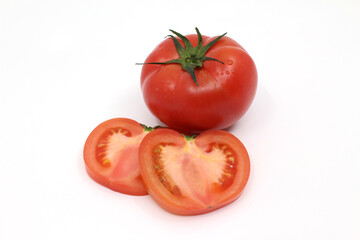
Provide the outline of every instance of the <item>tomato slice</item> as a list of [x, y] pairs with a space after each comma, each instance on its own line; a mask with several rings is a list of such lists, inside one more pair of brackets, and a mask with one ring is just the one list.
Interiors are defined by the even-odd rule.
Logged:
[[86, 141], [84, 148], [84, 160], [88, 174], [94, 180], [100, 184], [111, 189], [125, 194], [136, 195], [146, 195], [147, 192], [139, 173], [138, 151], [140, 143], [145, 136], [150, 130], [139, 123], [133, 120], [125, 118], [115, 118], [106, 121], [97, 126], [90, 134]]
[[172, 213], [182, 215], [193, 215], [207, 213], [227, 205], [235, 200], [239, 197], [249, 178], [250, 166], [249, 156], [243, 144], [232, 134], [222, 130], [210, 130], [202, 133], [196, 137], [187, 137], [171, 129], [158, 129], [149, 133], [143, 140], [139, 150], [140, 172], [142, 176], [148, 192], [157, 203], [166, 210]]

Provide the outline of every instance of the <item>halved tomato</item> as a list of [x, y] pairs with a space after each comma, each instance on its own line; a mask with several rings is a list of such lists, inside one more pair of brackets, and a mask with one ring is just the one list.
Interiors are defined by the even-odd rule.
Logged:
[[149, 133], [141, 142], [139, 151], [140, 171], [148, 192], [157, 203], [166, 210], [172, 213], [182, 215], [193, 215], [206, 213], [227, 205], [237, 199], [247, 183], [249, 177], [250, 167], [249, 156], [243, 144], [232, 134], [222, 130], [210, 130], [202, 133], [195, 137], [191, 137], [185, 136], [171, 129], [158, 129]]
[[113, 190], [123, 193], [133, 195], [146, 195], [147, 193], [139, 173], [138, 152], [140, 143], [145, 136], [151, 129], [144, 126], [133, 120], [125, 118], [115, 118], [106, 121], [97, 126], [91, 133], [87, 139], [84, 148], [84, 159], [87, 171], [90, 177], [100, 184]]

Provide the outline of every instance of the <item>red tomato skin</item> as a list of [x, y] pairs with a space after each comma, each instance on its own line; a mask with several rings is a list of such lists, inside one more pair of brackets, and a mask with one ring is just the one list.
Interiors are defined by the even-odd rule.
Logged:
[[[180, 64], [155, 65], [153, 64], [145, 64], [142, 69], [141, 78], [141, 86], [145, 103], [151, 112], [162, 122], [171, 128], [184, 132], [192, 132], [197, 133], [211, 129], [225, 129], [232, 125], [246, 113], [252, 102], [255, 96], [257, 85], [257, 70], [254, 62], [244, 48], [231, 38], [225, 36], [212, 46], [205, 56], [217, 59], [225, 63], [224, 64], [214, 61], [207, 61], [203, 62], [203, 68], [194, 70], [199, 86], [196, 86], [189, 73], [183, 70]], [[144, 62], [165, 62], [179, 57], [174, 45], [172, 39], [166, 39], [155, 48]], [[197, 35], [186, 35], [194, 47], [197, 45]], [[204, 45], [214, 39], [203, 35]]]
[[91, 132], [86, 141], [84, 146], [83, 155], [86, 170], [88, 174], [93, 180], [101, 185], [110, 189], [114, 191], [126, 194], [131, 195], [139, 196], [148, 194], [142, 180], [140, 175], [128, 183], [123, 183], [110, 181], [108, 177], [101, 174], [99, 170], [99, 164], [95, 158], [95, 151], [99, 138], [104, 132], [107, 129], [115, 128], [125, 124], [130, 131], [131, 131], [133, 135], [137, 135], [143, 133], [143, 129], [141, 125], [137, 122], [131, 119], [123, 118], [115, 118], [106, 121], [100, 124]]
[[234, 181], [233, 186], [227, 189], [221, 194], [218, 196], [219, 200], [216, 204], [210, 207], [205, 207], [202, 205], [190, 200], [185, 197], [178, 199], [174, 197], [169, 198], [168, 195], [158, 181], [152, 170], [153, 165], [151, 154], [149, 154], [153, 146], [162, 142], [175, 143], [175, 145], [181, 146], [185, 145], [184, 137], [177, 132], [171, 129], [162, 128], [153, 131], [146, 136], [144, 138], [140, 145], [139, 151], [140, 171], [145, 185], [150, 196], [157, 202], [160, 207], [173, 214], [187, 216], [198, 215], [208, 213], [228, 205], [239, 198], [248, 181], [250, 173], [250, 163], [249, 156], [245, 147], [241, 142], [241, 141], [228, 132], [221, 130], [210, 130], [202, 133], [194, 140], [198, 146], [206, 146], [213, 138], [221, 142], [227, 142], [233, 149], [236, 154], [239, 158], [239, 162], [237, 176]]

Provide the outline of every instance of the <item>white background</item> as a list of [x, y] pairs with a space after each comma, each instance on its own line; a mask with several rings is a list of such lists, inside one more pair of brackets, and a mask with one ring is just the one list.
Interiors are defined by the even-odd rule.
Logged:
[[[147, 1], [73, 0], [53, 1], [1, 0], [0, 5], [0, 239], [236, 239], [360, 239], [360, 43], [360, 0], [268, 1]], [[102, 121], [115, 117], [128, 117], [148, 125], [158, 124], [143, 102], [140, 86], [141, 66], [135, 66], [135, 62], [143, 62], [152, 49], [169, 34], [169, 28], [184, 34], [194, 33], [197, 26], [203, 34], [213, 36], [226, 32], [247, 49], [257, 65], [259, 78], [257, 95], [249, 111], [230, 131], [244, 143], [251, 157], [251, 177], [240, 199], [227, 207], [205, 215], [186, 217], [173, 215], [161, 209], [148, 197], [133, 197], [111, 191], [93, 182], [86, 173], [82, 157], [83, 144], [91, 130]]]

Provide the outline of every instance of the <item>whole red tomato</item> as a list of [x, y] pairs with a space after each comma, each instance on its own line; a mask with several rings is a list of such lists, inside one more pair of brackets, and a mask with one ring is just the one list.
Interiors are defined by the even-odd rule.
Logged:
[[141, 86], [145, 103], [152, 113], [162, 122], [174, 129], [185, 132], [200, 132], [211, 129], [223, 129], [232, 125], [246, 113], [255, 96], [257, 84], [257, 71], [253, 60], [242, 46], [232, 39], [223, 35], [216, 37], [202, 36], [196, 27], [197, 34], [184, 36], [170, 29], [177, 37], [171, 35], [154, 49], [147, 58], [142, 69], [141, 78]]

